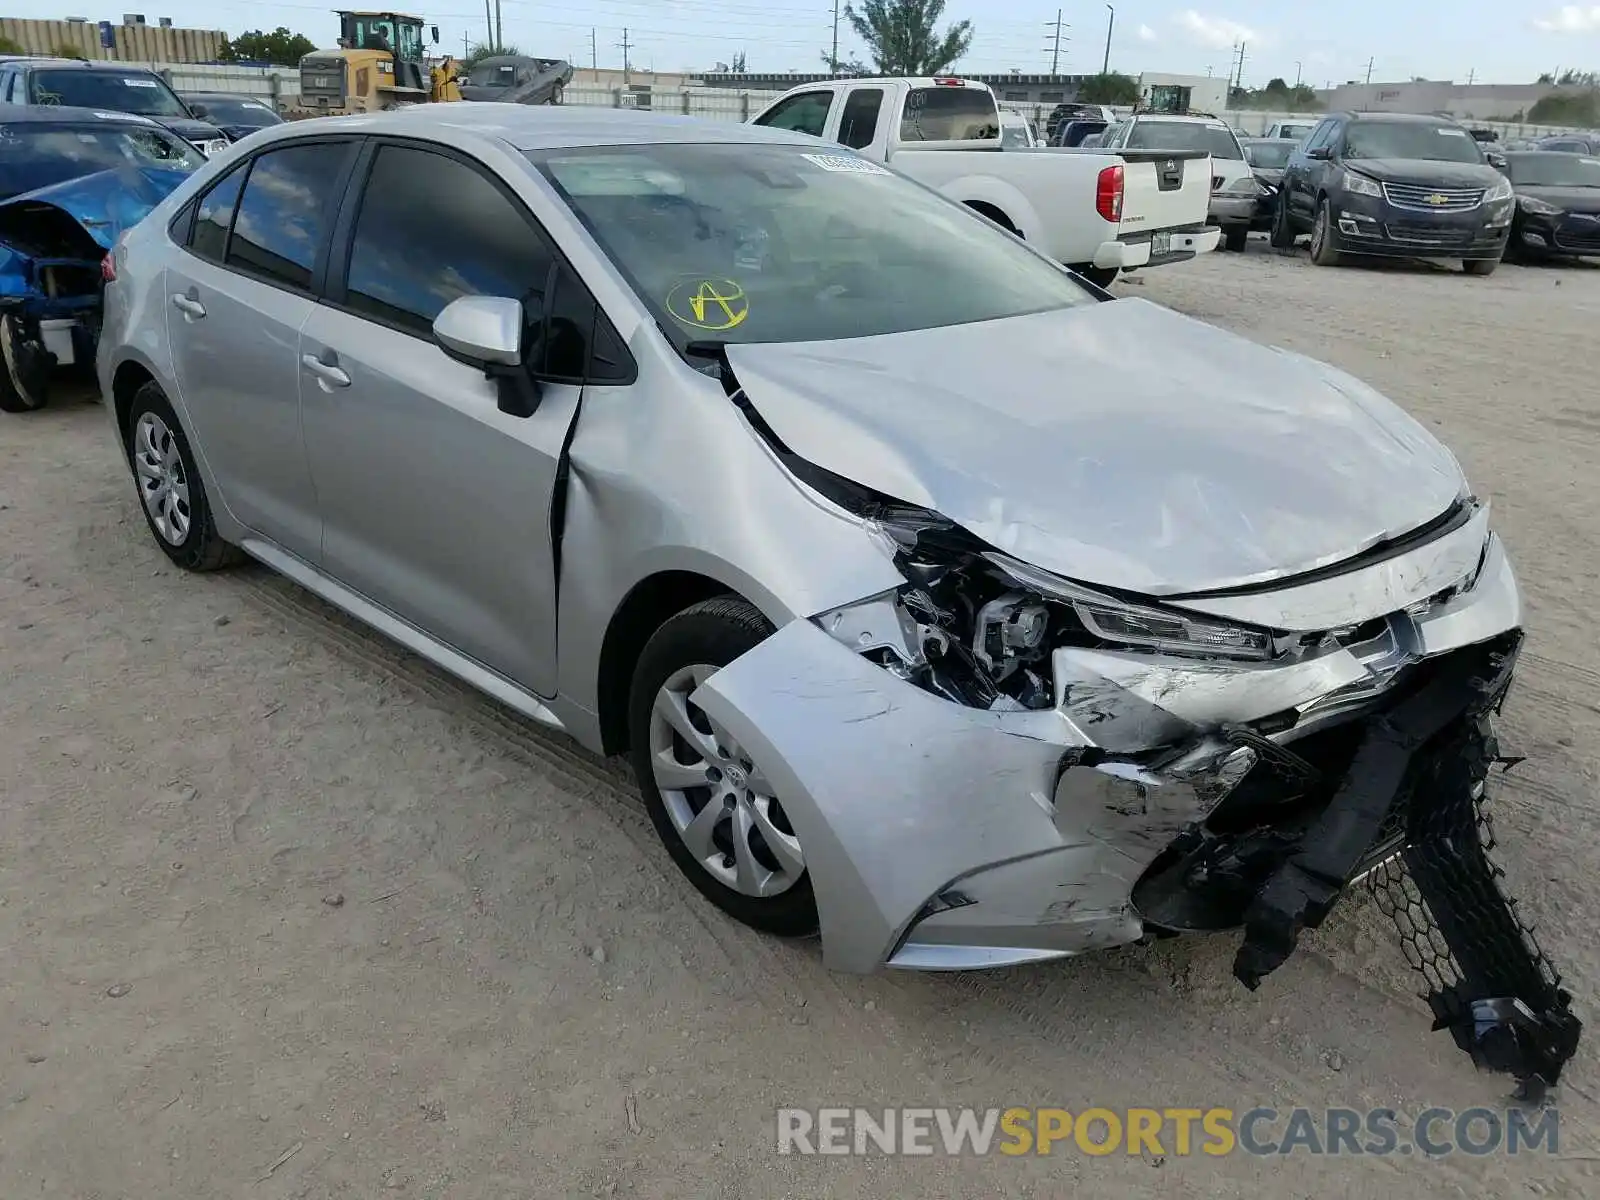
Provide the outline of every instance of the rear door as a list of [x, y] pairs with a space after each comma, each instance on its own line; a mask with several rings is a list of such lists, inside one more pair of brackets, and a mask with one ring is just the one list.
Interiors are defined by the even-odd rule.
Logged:
[[[304, 327], [299, 346], [307, 451], [325, 525], [324, 569], [342, 583], [437, 639], [529, 690], [548, 696], [555, 687], [555, 629], [551, 505], [561, 447], [578, 405], [587, 350], [598, 306], [529, 211], [491, 171], [467, 156], [427, 143], [376, 139], [339, 218], [340, 269], [331, 272], [324, 300]], [[546, 371], [569, 382], [544, 382], [538, 411], [526, 418], [499, 411], [497, 389], [482, 371], [448, 358], [432, 338], [432, 321], [449, 301], [464, 294], [519, 298], [533, 320], [548, 302], [557, 325], [576, 334], [553, 342]]]
[[317, 560], [322, 529], [302, 441], [298, 347], [300, 329], [312, 312], [315, 287], [324, 266], [333, 205], [342, 188], [357, 145], [351, 138], [294, 142], [246, 160], [219, 180], [199, 201], [182, 254], [173, 256], [166, 270], [167, 325], [181, 401], [230, 512], [246, 526], [312, 563]]

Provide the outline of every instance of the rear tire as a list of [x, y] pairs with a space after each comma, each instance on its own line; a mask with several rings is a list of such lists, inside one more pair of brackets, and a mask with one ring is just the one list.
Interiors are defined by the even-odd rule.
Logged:
[[1249, 230], [1247, 226], [1238, 225], [1225, 227], [1223, 233], [1223, 244], [1225, 249], [1231, 252], [1241, 253], [1245, 251], [1247, 245]]
[[171, 561], [183, 569], [201, 572], [221, 569], [243, 560], [242, 552], [219, 536], [205, 490], [186, 436], [172, 406], [157, 382], [145, 383], [134, 395], [129, 411], [125, 445], [142, 510], [154, 539]]
[[1311, 259], [1314, 264], [1320, 266], [1336, 266], [1340, 264], [1341, 255], [1335, 244], [1336, 234], [1334, 230], [1330, 202], [1324, 197], [1318, 203], [1311, 245]]
[[1086, 265], [1075, 268], [1076, 272], [1088, 281], [1103, 290], [1107, 289], [1116, 281], [1121, 269], [1113, 268], [1098, 268], [1091, 265]]
[[757, 763], [686, 698], [702, 677], [744, 655], [772, 634], [772, 626], [751, 604], [737, 597], [721, 596], [694, 605], [664, 622], [647, 643], [636, 665], [629, 698], [630, 759], [649, 815], [671, 857], [695, 888], [732, 918], [764, 932], [789, 937], [813, 934], [819, 926], [811, 882], [798, 839]]

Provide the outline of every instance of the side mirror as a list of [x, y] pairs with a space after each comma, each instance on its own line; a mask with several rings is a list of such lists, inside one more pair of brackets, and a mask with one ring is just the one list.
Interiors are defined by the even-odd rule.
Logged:
[[529, 417], [537, 410], [541, 389], [524, 368], [525, 360], [523, 342], [524, 312], [522, 303], [514, 298], [491, 296], [464, 296], [451, 301], [433, 320], [434, 339], [447, 356], [484, 372], [485, 376], [496, 381], [499, 390], [498, 407], [510, 416]]
[[1508, 169], [1508, 160], [1504, 155], [1496, 152], [1487, 152], [1486, 157], [1487, 163], [1499, 171], [1504, 172]]
[[206, 118], [209, 114], [209, 109], [205, 104], [196, 102], [189, 102], [187, 106], [192, 114], [197, 118]]
[[440, 43], [440, 35], [438, 25], [430, 26], [431, 39], [434, 44]]
[[1312, 149], [1308, 149], [1305, 154], [1308, 159], [1323, 161], [1331, 160], [1333, 156], [1331, 147], [1325, 146], [1321, 146]]

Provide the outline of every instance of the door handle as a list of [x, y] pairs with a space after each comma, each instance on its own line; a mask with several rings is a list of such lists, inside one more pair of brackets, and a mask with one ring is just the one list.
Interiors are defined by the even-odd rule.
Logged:
[[349, 375], [335, 364], [326, 363], [314, 354], [304, 354], [301, 361], [304, 367], [317, 376], [321, 385], [326, 389], [330, 387], [348, 387], [352, 383]]
[[193, 321], [206, 317], [206, 310], [203, 304], [195, 297], [180, 293], [174, 293], [170, 298], [174, 307], [184, 314], [186, 320]]

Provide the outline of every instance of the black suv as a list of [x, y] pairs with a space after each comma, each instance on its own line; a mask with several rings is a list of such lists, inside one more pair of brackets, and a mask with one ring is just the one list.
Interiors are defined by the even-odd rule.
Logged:
[[1342, 255], [1462, 259], [1468, 274], [1490, 275], [1505, 251], [1513, 209], [1512, 185], [1491, 165], [1468, 130], [1445, 118], [1396, 114], [1340, 113], [1325, 117], [1288, 160], [1271, 229], [1273, 246], [1289, 248], [1298, 234], [1310, 232], [1312, 260], [1319, 265], [1337, 265]]
[[230, 144], [230, 140], [218, 126], [199, 120], [162, 77], [153, 71], [116, 62], [29, 58], [0, 62], [0, 103], [24, 105], [54, 105], [134, 114], [154, 119], [208, 155]]

